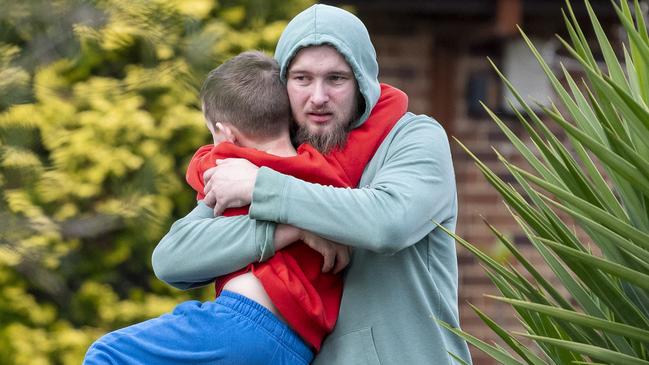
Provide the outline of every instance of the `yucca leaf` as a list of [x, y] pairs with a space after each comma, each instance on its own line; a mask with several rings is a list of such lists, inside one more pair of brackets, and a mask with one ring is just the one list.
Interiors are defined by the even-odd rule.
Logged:
[[583, 308], [585, 312], [597, 317], [605, 317], [605, 312], [584, 287], [574, 279], [574, 275], [568, 272], [564, 267], [546, 247], [535, 239], [536, 236], [529, 229], [518, 217], [515, 217], [518, 223], [526, 234], [528, 238], [538, 251], [563, 285], [571, 294], [577, 302]]
[[[580, 119], [575, 119], [575, 121], [579, 127], [585, 131], [588, 135], [599, 137], [600, 142], [604, 141], [605, 136], [600, 124], [594, 108], [598, 105], [592, 103], [592, 98], [590, 104], [587, 98], [583, 95], [577, 84], [574, 80], [573, 77], [563, 64], [561, 64], [562, 73], [564, 78], [567, 82], [574, 99], [580, 110], [584, 113], [586, 117], [584, 120]], [[590, 91], [586, 85], [583, 87], [588, 91]]]
[[[528, 297], [531, 294], [527, 292], [531, 288], [535, 290], [531, 284], [527, 282], [519, 283], [517, 276], [507, 270], [507, 268], [489, 256], [485, 254], [476, 247], [441, 225], [437, 224], [437, 227], [451, 236], [461, 245], [476, 256], [480, 261], [486, 265], [487, 275], [496, 275], [503, 278], [508, 285], [514, 285], [520, 291], [525, 292]], [[504, 291], [513, 295], [512, 292]], [[519, 295], [514, 297], [520, 297]]]
[[[524, 142], [509, 128], [508, 128], [506, 124], [500, 120], [497, 115], [490, 110], [486, 105], [482, 104], [483, 108], [485, 109], [492, 119], [500, 128], [516, 148], [525, 158], [531, 166], [545, 178], [558, 183], [559, 181], [558, 177], [555, 175], [541, 163], [531, 150], [530, 151]], [[517, 113], [519, 113], [516, 109], [512, 109]]]
[[[563, 20], [571, 40], [575, 47], [575, 51], [584, 59], [589, 61], [592, 65], [596, 66], [597, 64], [588, 44], [588, 42], [577, 22], [569, 0], [566, 0], [566, 6], [568, 9], [568, 15], [564, 9], [561, 9], [561, 15], [563, 16]], [[575, 26], [572, 26], [574, 22]]]
[[604, 129], [606, 133], [609, 141], [616, 151], [616, 153], [633, 165], [646, 179], [649, 179], [649, 162], [647, 162], [646, 157], [648, 155], [642, 155], [640, 154], [611, 130], [607, 128]]
[[[562, 176], [563, 168], [560, 162], [556, 159], [554, 151], [546, 145], [536, 132], [522, 116], [518, 110], [512, 106], [512, 109], [516, 114], [518, 118], [529, 133], [532, 140], [541, 153], [545, 160], [552, 164], [556, 172], [551, 172], [544, 166], [540, 166], [536, 163], [534, 157], [530, 162], [535, 169], [545, 177], [553, 181], [557, 181], [556, 176]], [[546, 128], [543, 122], [524, 100], [520, 94], [492, 62], [492, 66], [506, 86], [515, 97], [518, 102], [522, 105], [535, 124], [543, 130], [546, 137], [555, 138], [551, 132]], [[558, 80], [554, 85], [560, 87]], [[565, 89], [563, 93], [569, 98]], [[580, 110], [577, 106], [575, 110]], [[546, 69], [548, 65], [544, 65]], [[561, 183], [560, 179], [557, 183]], [[542, 59], [538, 59], [542, 62]]]
[[[591, 211], [596, 213], [589, 215], [596, 219], [603, 216], [611, 218], [612, 222], [607, 222], [611, 228], [603, 227], [609, 231], [603, 231], [601, 227], [586, 215], [569, 208], [543, 195], [540, 196], [549, 203], [570, 214], [580, 221], [592, 222], [588, 224], [601, 231], [609, 237], [620, 237], [621, 233], [625, 238], [629, 236], [614, 227], [621, 227], [624, 229], [629, 229], [633, 233], [642, 232], [627, 224], [617, 220], [607, 213], [590, 206], [582, 200], [579, 200], [580, 204], [585, 203], [585, 208], [587, 212], [590, 208], [596, 209]], [[604, 252], [608, 254], [610, 258], [620, 259], [619, 249], [623, 249], [632, 254], [626, 258], [633, 259], [639, 256], [646, 257], [648, 252], [640, 247], [636, 246], [622, 238], [620, 241], [613, 241], [615, 245], [606, 245], [607, 241], [599, 241], [600, 246]], [[642, 240], [638, 241], [638, 237], [629, 237], [631, 239], [645, 246], [648, 242]], [[647, 267], [647, 262], [638, 262], [637, 264], [643, 267]]]
[[470, 365], [462, 358], [455, 354], [451, 352], [448, 352], [449, 355], [457, 362], [461, 365]]
[[509, 280], [495, 272], [496, 271], [485, 270], [485, 273], [496, 287], [500, 291], [503, 296], [511, 298], [520, 299], [524, 299], [528, 297], [524, 292], [524, 285], [522, 285], [515, 280]]
[[[639, 0], [634, 0], [634, 6], [636, 17], [637, 29], [642, 41], [646, 44], [649, 44], [649, 35], [643, 15], [644, 13], [640, 6]], [[624, 1], [620, 1], [621, 5], [627, 5]], [[630, 11], [628, 17], [630, 20], [631, 16]]]
[[[528, 187], [525, 181], [518, 178], [518, 174], [514, 171], [513, 173], [536, 205], [541, 207], [551, 225], [556, 227], [555, 231], [564, 242], [573, 242], [571, 245], [575, 247], [581, 247], [576, 237], [565, 226], [558, 217], [541, 202], [536, 197], [536, 192]], [[574, 293], [576, 298], [593, 313], [600, 314], [599, 309], [591, 302], [589, 297], [584, 293], [580, 286], [575, 284], [569, 274], [558, 271], [563, 269], [557, 264], [551, 263], [551, 266], [555, 272], [559, 273], [562, 280], [569, 289]], [[584, 276], [583, 272], [588, 270], [584, 266], [572, 268], [582, 273], [581, 276]], [[598, 336], [590, 332], [586, 335], [596, 340]], [[544, 257], [547, 261], [553, 260], [553, 256], [545, 254]], [[541, 251], [543, 251], [543, 246], [534, 245]], [[530, 237], [530, 240], [534, 243], [536, 237]], [[520, 225], [525, 229], [523, 224], [517, 219]], [[570, 307], [562, 305], [566, 308], [570, 309]], [[557, 303], [562, 303], [559, 299]], [[567, 327], [566, 331], [571, 331]]]
[[[635, 134], [642, 134], [646, 135], [649, 128], [649, 121], [647, 117], [649, 113], [644, 106], [638, 104], [628, 92], [622, 89], [608, 78], [597, 71], [585, 65], [584, 60], [580, 58], [570, 46], [564, 43], [564, 45], [577, 59], [583, 65], [586, 72], [602, 100], [607, 100], [600, 105], [609, 120], [618, 118], [617, 113], [610, 105], [615, 105], [615, 109], [619, 109], [625, 120], [629, 122], [630, 127], [627, 127], [625, 123], [610, 124], [611, 128], [617, 131], [620, 136], [626, 140], [632, 138], [636, 143], [636, 147], [641, 154], [649, 154], [649, 147], [647, 138], [638, 138]], [[631, 129], [636, 133], [630, 133]], [[624, 134], [621, 130], [625, 130]]]
[[[543, 163], [542, 168], [537, 168], [536, 166], [532, 165], [545, 179], [552, 181], [560, 185], [565, 185], [562, 179], [558, 178], [563, 171], [563, 167], [555, 156], [555, 151], [552, 150], [552, 146], [547, 144], [543, 139], [541, 134], [538, 133], [533, 127], [521, 114], [517, 109], [513, 109], [515, 114], [528, 133], [534, 145], [539, 152], [544, 161], [546, 161], [549, 166], [544, 165]], [[536, 125], [544, 125], [539, 121], [534, 120]], [[514, 106], [509, 101], [510, 106]]]
[[436, 223], [437, 227], [452, 237], [461, 245], [476, 256], [477, 258], [491, 269], [504, 277], [511, 282], [515, 281], [515, 276], [510, 273], [505, 267], [473, 245], [445, 227], [440, 224]]
[[[556, 239], [571, 247], [584, 251], [585, 250], [575, 235], [570, 231], [556, 214], [547, 207], [537, 195], [535, 191], [528, 186], [527, 182], [520, 178], [520, 175], [515, 171], [510, 169], [517, 180], [521, 182], [521, 186], [524, 188], [528, 195], [541, 210], [546, 217], [547, 221], [554, 229]], [[588, 296], [584, 295], [579, 286], [574, 284], [570, 275], [564, 274], [561, 278], [569, 288], [575, 289], [577, 298], [584, 302], [584, 305], [591, 305]], [[587, 276], [588, 269], [582, 265], [573, 265], [572, 269], [582, 277], [586, 274]], [[595, 340], [599, 337], [593, 333], [586, 334]], [[533, 243], [538, 239], [526, 232]], [[549, 260], [553, 259], [553, 255], [544, 255], [545, 260]], [[543, 246], [535, 245], [539, 251], [543, 251]], [[571, 331], [571, 328], [566, 328], [566, 331]], [[557, 271], [557, 267], [552, 268]], [[565, 307], [569, 309], [571, 307]]]
[[599, 127], [601, 139], [601, 143], [604, 144], [608, 141], [605, 134], [604, 129], [605, 128], [615, 131], [618, 137], [623, 139], [631, 144], [631, 139], [628, 133], [625, 123], [620, 119], [620, 115], [612, 111], [606, 112], [603, 107], [603, 105], [609, 106], [608, 100], [598, 100], [586, 83], [586, 81], [583, 81], [584, 87], [588, 93], [590, 103], [596, 115], [595, 123], [599, 122]]
[[527, 222], [532, 225], [537, 232], [549, 232], [548, 227], [544, 227], [542, 220], [540, 220], [537, 213], [525, 201], [525, 200], [515, 189], [504, 182], [483, 163], [465, 146], [459, 141], [455, 139], [458, 144], [473, 158], [476, 164], [485, 177], [499, 192], [507, 203], [508, 204], [516, 209], [521, 215], [525, 217]]
[[[587, 118], [579, 108], [579, 107], [574, 101], [550, 68], [544, 60], [543, 58], [524, 32], [519, 27], [519, 30], [524, 40], [536, 58], [543, 71], [546, 75], [557, 94], [557, 95], [570, 114], [575, 120], [579, 120], [578, 124], [585, 124], [589, 123]], [[539, 121], [537, 125], [543, 126], [545, 124]]]
[[[589, 172], [589, 174], [595, 186], [595, 190], [602, 196], [602, 201], [606, 202], [607, 209], [613, 214], [619, 217], [625, 217], [626, 213], [597, 168], [581, 143], [573, 142], [575, 149], [585, 167]], [[602, 109], [590, 90], [586, 84], [584, 86], [588, 92], [589, 99], [596, 115], [601, 124], [611, 125], [622, 124], [609, 122]], [[573, 137], [570, 139], [574, 141]]]
[[585, 263], [592, 267], [596, 268], [610, 274], [625, 280], [637, 286], [646, 290], [649, 290], [649, 275], [630, 269], [623, 265], [585, 253], [573, 249], [562, 245], [550, 240], [538, 237], [539, 240], [556, 251], [569, 256], [574, 259]]
[[[627, 323], [632, 323], [649, 327], [649, 321], [627, 297], [622, 292], [619, 285], [611, 279], [600, 272], [584, 266], [581, 262], [562, 250], [558, 250], [555, 246], [548, 243], [548, 240], [544, 240], [539, 238], [539, 242], [550, 247], [554, 250], [563, 253], [563, 255], [559, 254], [560, 257], [589, 289], [595, 295], [621, 320]], [[570, 253], [578, 252], [574, 250]]]
[[584, 354], [601, 361], [605, 361], [611, 364], [630, 365], [649, 365], [649, 362], [639, 358], [631, 356], [618, 352], [586, 344], [579, 343], [551, 338], [521, 333], [517, 333], [520, 335], [537, 341], [551, 344], [568, 349], [568, 350]]
[[[507, 79], [493, 62], [489, 58], [489, 61], [497, 74], [526, 112], [538, 126], [543, 124], [541, 120], [531, 107], [527, 104], [520, 94]], [[508, 103], [509, 104], [519, 120], [528, 132], [535, 146], [541, 153], [544, 159], [548, 162], [548, 156], [553, 157], [552, 153], [546, 149], [545, 145], [541, 138], [521, 114], [513, 105], [509, 100]], [[551, 171], [536, 159], [533, 155], [525, 154], [525, 156], [533, 167], [542, 175], [546, 178], [557, 183], [561, 183], [561, 180], [557, 178], [556, 174]], [[488, 110], [489, 114], [493, 116], [493, 112]]]
[[546, 108], [546, 112], [567, 132], [577, 139], [585, 146], [589, 148], [603, 163], [641, 190], [647, 195], [649, 195], [649, 181], [638, 171], [636, 167], [631, 164], [619, 155], [614, 153], [608, 148], [576, 128], [562, 118], [563, 117]]
[[[538, 323], [540, 323], [542, 330], [537, 329], [534, 333], [542, 334], [554, 337], [564, 338], [569, 338], [583, 342], [588, 342], [596, 344], [604, 344], [602, 338], [595, 331], [588, 329], [581, 333], [578, 328], [567, 322], [560, 322], [554, 321], [546, 316], [541, 314], [537, 314], [530, 312], [526, 312], [526, 316], [534, 316], [538, 317]], [[526, 299], [529, 301], [541, 304], [551, 304], [539, 291], [532, 288], [528, 288], [528, 292], [532, 295], [526, 295]], [[510, 271], [515, 275], [520, 283], [524, 283], [528, 281], [513, 267], [510, 267]], [[517, 310], [519, 314], [523, 315], [523, 311]]]
[[645, 316], [649, 318], [649, 294], [641, 289], [631, 285], [625, 282], [622, 282], [622, 288], [624, 292], [631, 301], [637, 306], [638, 310], [642, 312]]
[[552, 230], [553, 234], [549, 236], [539, 233], [540, 236], [547, 238], [555, 238], [574, 248], [584, 250], [583, 246], [578, 239], [567, 227], [563, 222], [546, 204], [539, 193], [531, 187], [526, 179], [518, 172], [516, 167], [505, 160], [501, 159], [507, 169], [521, 185], [527, 195], [542, 214], [546, 223]]
[[[559, 216], [551, 209], [546, 205], [545, 201], [528, 183], [508, 162], [503, 160], [503, 162], [507, 168], [520, 184], [533, 202], [544, 214], [549, 225], [553, 227], [558, 240], [569, 246], [580, 250], [585, 251], [584, 247], [580, 242], [578, 237], [570, 230]], [[601, 247], [608, 256], [617, 258], [622, 257], [618, 247], [614, 245], [602, 245]]]
[[540, 365], [545, 363], [542, 359], [532, 353], [523, 346], [516, 338], [511, 335], [477, 307], [471, 304], [469, 304], [474, 311], [483, 322], [490, 328], [513, 350], [525, 361], [529, 364]]
[[[645, 249], [649, 249], [649, 234], [639, 230], [627, 222], [620, 219], [580, 198], [576, 197], [569, 192], [550, 184], [523, 170], [514, 166], [512, 168], [523, 175], [530, 181], [548, 191], [558, 197], [563, 201], [577, 208], [585, 215], [604, 224], [608, 228], [621, 235], [628, 238]], [[546, 200], [551, 201], [548, 197]]]
[[[540, 312], [558, 319], [570, 322], [582, 326], [600, 330], [606, 333], [612, 333], [617, 335], [618, 342], [625, 340], [619, 336], [632, 338], [637, 340], [646, 342], [649, 341], [649, 331], [637, 327], [615, 322], [611, 320], [596, 317], [552, 306], [509, 298], [490, 296], [486, 296], [500, 301], [508, 303], [516, 307], [521, 307], [530, 310]], [[632, 350], [629, 345], [625, 341], [626, 348]]]
[[[523, 309], [519, 309], [514, 307], [514, 309], [518, 314], [521, 319], [521, 322], [528, 332], [533, 333], [551, 334], [555, 336], [561, 336], [552, 326], [548, 329], [547, 322], [542, 319], [537, 313]], [[490, 279], [505, 297], [516, 299], [526, 299], [526, 297], [521, 295], [513, 290], [509, 284], [501, 277], [487, 273]], [[555, 347], [542, 343], [538, 343], [538, 346], [553, 359], [566, 357], [565, 351], [561, 350], [558, 351]], [[549, 329], [554, 330], [549, 332]]]
[[493, 226], [485, 221], [489, 229], [497, 236], [499, 240], [512, 254], [516, 259], [532, 276], [537, 283], [545, 290], [549, 293], [552, 298], [564, 308], [568, 309], [572, 309], [571, 304], [566, 300], [563, 297], [549, 281], [545, 279], [527, 259], [523, 255], [513, 243], [512, 243], [501, 233]]
[[[635, 66], [635, 71], [639, 81], [642, 98], [646, 103], [649, 102], [649, 76], [647, 68], [649, 63], [645, 62], [634, 40], [629, 38], [629, 42], [631, 49], [632, 60]], [[641, 39], [645, 44], [649, 44], [649, 36], [647, 32], [646, 25], [643, 16], [643, 11], [640, 7], [638, 0], [634, 0], [634, 9], [636, 14], [636, 18], [637, 29]], [[631, 19], [631, 11], [625, 9], [624, 12], [627, 18]], [[620, 3], [623, 8], [628, 8], [628, 3], [621, 1]]]
[[623, 45], [623, 53], [625, 62], [626, 70], [626, 75], [628, 75], [629, 88], [631, 93], [635, 100], [644, 100], [643, 97], [637, 70], [631, 56], [627, 50], [625, 45]]
[[[522, 300], [527, 298], [529, 298], [520, 292], [513, 288], [520, 285], [518, 284], [507, 281], [502, 277], [497, 275], [494, 273], [487, 271], [487, 275], [494, 284], [505, 297]], [[545, 328], [544, 323], [538, 314], [530, 311], [514, 308], [522, 320], [522, 324], [529, 329], [527, 330], [533, 333], [546, 333], [544, 329]], [[545, 351], [549, 353], [553, 352], [552, 348], [544, 344], [538, 345]]]
[[592, 239], [596, 244], [601, 247], [604, 252], [611, 250], [603, 246], [609, 242], [614, 242], [620, 250], [623, 250], [634, 257], [638, 264], [642, 265], [645, 269], [649, 270], [649, 251], [642, 248], [628, 241], [627, 238], [622, 236], [594, 220], [551, 199], [547, 199], [548, 202], [569, 214], [578, 221], [582, 222], [583, 226], [596, 232], [604, 236], [599, 239]]
[[[554, 119], [571, 134], [581, 140], [582, 143], [590, 144], [589, 147], [602, 160], [606, 163], [610, 162], [608, 168], [614, 172], [611, 175], [615, 181], [618, 187], [623, 194], [621, 195], [624, 201], [629, 207], [629, 213], [636, 222], [646, 222], [646, 212], [638, 202], [635, 191], [639, 188], [645, 190], [649, 189], [646, 185], [644, 175], [637, 170], [622, 157], [614, 153], [609, 149], [603, 145], [591, 144], [592, 140], [587, 136], [570, 125], [559, 115], [549, 111], [551, 117]], [[630, 177], [629, 173], [634, 175]], [[641, 197], [640, 203], [643, 201]], [[624, 178], [618, 177], [618, 175]]]
[[488, 344], [481, 340], [459, 329], [453, 327], [445, 322], [438, 320], [436, 320], [439, 325], [447, 329], [447, 330], [464, 339], [469, 343], [487, 354], [504, 365], [525, 365], [513, 357], [508, 353]]
[[596, 38], [603, 56], [608, 67], [609, 73], [611, 78], [616, 84], [622, 88], [628, 88], [625, 76], [621, 66], [602, 27], [589, 2], [590, 1], [585, 1], [586, 9], [594, 29]]
[[[637, 54], [639, 54], [645, 65], [649, 65], [649, 47], [645, 41], [646, 37], [646, 29], [641, 32], [643, 33], [638, 33], [635, 28], [632, 21], [625, 17], [622, 11], [619, 7], [614, 4], [612, 5], [618, 16], [629, 37], [630, 43], [637, 47]], [[638, 14], [638, 16], [643, 13], [641, 10]], [[639, 10], [639, 6], [635, 8]]]
[[[589, 79], [598, 91], [603, 94], [601, 100], [606, 100], [617, 108], [621, 110], [636, 129], [641, 130], [649, 130], [649, 120], [645, 119], [649, 112], [643, 106], [638, 104], [628, 92], [605, 75], [602, 75], [599, 71], [586, 64], [586, 61], [582, 59], [570, 45], [566, 43], [563, 39], [559, 38], [560, 42], [562, 42], [564, 46], [582, 65]], [[574, 114], [572, 109], [568, 109], [574, 117], [580, 117], [580, 114]], [[607, 114], [612, 115], [614, 114], [612, 110], [608, 110]]]
[[[553, 281], [541, 275], [517, 247], [493, 226], [488, 227], [532, 276], [533, 282], [514, 267], [497, 266], [498, 270], [488, 269], [487, 274], [509, 303], [513, 304], [523, 326], [548, 357], [557, 364], [582, 363], [647, 364], [649, 327], [649, 191], [649, 94], [649, 36], [639, 2], [634, 0], [635, 22], [627, 0], [620, 0], [620, 7], [613, 5], [629, 37], [629, 51], [622, 45], [623, 67], [605, 33], [590, 3], [585, 0], [585, 7], [606, 65], [602, 69], [596, 60], [569, 2], [563, 15], [572, 44], [558, 38], [568, 51], [580, 64], [587, 77], [582, 89], [562, 64], [564, 83], [560, 81], [523, 31], [519, 30], [563, 105], [561, 109], [542, 107], [543, 112], [568, 134], [568, 143], [559, 139], [495, 66], [495, 70], [521, 106], [511, 108], [529, 135], [534, 148], [509, 129], [505, 123], [486, 107], [489, 114], [533, 169], [531, 173], [512, 164], [496, 151], [498, 157], [520, 186], [508, 184], [467, 150], [486, 179], [502, 196], [507, 208], [535, 248], [570, 294], [570, 302], [554, 288]], [[491, 319], [479, 313], [479, 317], [527, 362], [527, 352]], [[571, 215], [599, 248], [595, 255], [590, 248], [591, 242], [584, 240], [559, 215], [559, 209]], [[491, 350], [499, 354], [510, 354], [496, 344]]]
[[602, 203], [591, 187], [587, 179], [571, 155], [556, 137], [548, 139], [556, 152], [563, 162], [562, 164], [564, 167], [565, 175], [561, 175], [564, 184], [576, 195], [598, 206], [603, 207]]
[[522, 294], [529, 300], [542, 303], [550, 303], [543, 293], [538, 287], [534, 285], [518, 271], [515, 267], [510, 264], [508, 267], [510, 272], [516, 277], [516, 281], [524, 290], [520, 291], [521, 295]]
[[[631, 47], [631, 52], [634, 62], [636, 65], [636, 71], [641, 85], [641, 89], [645, 103], [649, 102], [649, 76], [648, 69], [649, 63], [645, 62], [640, 54], [641, 50], [639, 50], [634, 41], [630, 41]], [[644, 12], [640, 7], [638, 0], [634, 0], [633, 3], [636, 15], [636, 21], [638, 32], [643, 43], [649, 44], [649, 36], [647, 33], [647, 27], [643, 16]], [[620, 2], [623, 6], [627, 3]]]
[[574, 159], [563, 145], [558, 139], [544, 124], [540, 124], [539, 126], [546, 137], [549, 146], [547, 159], [555, 171], [558, 176], [561, 176], [561, 184], [578, 196], [592, 202], [599, 202], [599, 198], [595, 195], [583, 173], [581, 172]]
[[[605, 79], [614, 91], [608, 94], [615, 99], [620, 99], [623, 103], [616, 103], [617, 106], [622, 107], [623, 111], [625, 109], [631, 112], [624, 113], [625, 117], [630, 117], [627, 119], [631, 122], [639, 121], [641, 123], [633, 123], [632, 126], [634, 126], [636, 131], [645, 135], [649, 132], [649, 120], [645, 119], [649, 117], [649, 112], [645, 105], [640, 104], [627, 92], [614, 83], [607, 79]], [[648, 141], [641, 141], [646, 144]]]
[[597, 67], [597, 63], [590, 48], [589, 43], [580, 26], [575, 15], [569, 0], [565, 0], [565, 4], [568, 11], [568, 16], [562, 8], [562, 13], [564, 18], [564, 22], [568, 30], [574, 45], [584, 59], [589, 61], [592, 66]]

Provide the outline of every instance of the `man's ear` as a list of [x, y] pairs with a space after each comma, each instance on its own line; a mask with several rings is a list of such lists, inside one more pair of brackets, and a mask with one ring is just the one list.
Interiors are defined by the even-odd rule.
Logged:
[[236, 143], [236, 137], [231, 127], [227, 125], [225, 125], [219, 122], [218, 121], [215, 125], [216, 129], [216, 133], [221, 135], [224, 139], [224, 141], [227, 141], [232, 143]]

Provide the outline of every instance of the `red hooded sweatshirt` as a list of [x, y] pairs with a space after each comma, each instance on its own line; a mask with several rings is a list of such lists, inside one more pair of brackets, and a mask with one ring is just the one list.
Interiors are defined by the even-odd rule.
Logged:
[[[356, 187], [367, 164], [391, 129], [407, 110], [408, 98], [404, 92], [385, 84], [381, 84], [381, 95], [367, 120], [349, 133], [346, 145], [323, 155], [308, 144], [298, 146], [296, 156], [282, 157], [271, 155], [255, 149], [239, 147], [231, 143], [203, 146], [196, 151], [189, 165], [186, 176], [187, 181], [197, 192], [197, 200], [203, 199], [203, 172], [214, 166], [217, 159], [232, 158], [244, 158], [260, 167], [265, 166], [281, 173], [314, 183], [339, 187]], [[323, 257], [304, 243], [298, 242], [286, 247], [264, 262], [253, 263], [236, 272], [217, 278], [215, 282], [217, 297], [228, 280], [250, 270], [260, 281], [275, 306], [291, 327], [318, 352], [325, 336], [332, 331], [338, 316], [342, 291], [342, 280], [340, 275], [321, 272]], [[224, 216], [243, 215], [248, 213], [248, 206], [240, 208], [232, 208], [225, 211]]]

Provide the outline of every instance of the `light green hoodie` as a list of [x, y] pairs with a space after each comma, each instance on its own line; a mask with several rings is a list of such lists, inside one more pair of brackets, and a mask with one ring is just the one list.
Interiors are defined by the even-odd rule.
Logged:
[[[153, 267], [159, 278], [179, 288], [196, 287], [255, 261], [263, 261], [274, 254], [273, 241], [275, 223], [286, 223], [353, 247], [352, 260], [345, 274], [344, 289], [339, 318], [333, 333], [328, 336], [313, 364], [432, 364], [449, 365], [454, 363], [448, 352], [455, 353], [470, 364], [470, 356], [465, 342], [436, 324], [435, 318], [459, 326], [457, 300], [457, 261], [454, 240], [435, 226], [436, 222], [454, 231], [457, 214], [457, 202], [453, 168], [446, 134], [441, 126], [429, 117], [408, 113], [399, 120], [366, 167], [358, 189], [334, 188], [308, 183], [263, 167], [259, 170], [249, 216], [213, 218], [211, 210], [201, 202], [190, 214], [175, 223], [153, 253]], [[375, 53], [366, 29], [360, 20], [344, 10], [324, 5], [315, 5], [302, 12], [290, 22], [279, 41], [276, 52], [284, 77], [291, 60], [302, 47], [329, 43], [340, 51], [353, 69], [365, 102], [365, 111], [354, 126], [363, 123], [379, 97], [378, 68]]]
[[378, 79], [378, 65], [375, 51], [366, 28], [360, 20], [352, 14], [335, 7], [323, 5], [315, 5], [300, 13], [290, 21], [280, 38], [275, 51], [275, 58], [280, 65], [282, 81], [286, 82], [286, 74], [292, 60], [301, 48], [326, 44], [334, 46], [341, 53], [352, 68], [365, 102], [365, 110], [359, 119], [352, 123], [352, 127], [357, 127], [365, 121], [380, 97], [380, 87]]

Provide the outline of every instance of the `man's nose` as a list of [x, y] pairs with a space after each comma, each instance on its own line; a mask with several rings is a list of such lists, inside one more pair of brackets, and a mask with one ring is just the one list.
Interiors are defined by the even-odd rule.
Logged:
[[314, 83], [314, 84], [311, 96], [311, 103], [317, 107], [321, 107], [329, 101], [329, 97], [327, 88], [324, 82], [318, 81]]

